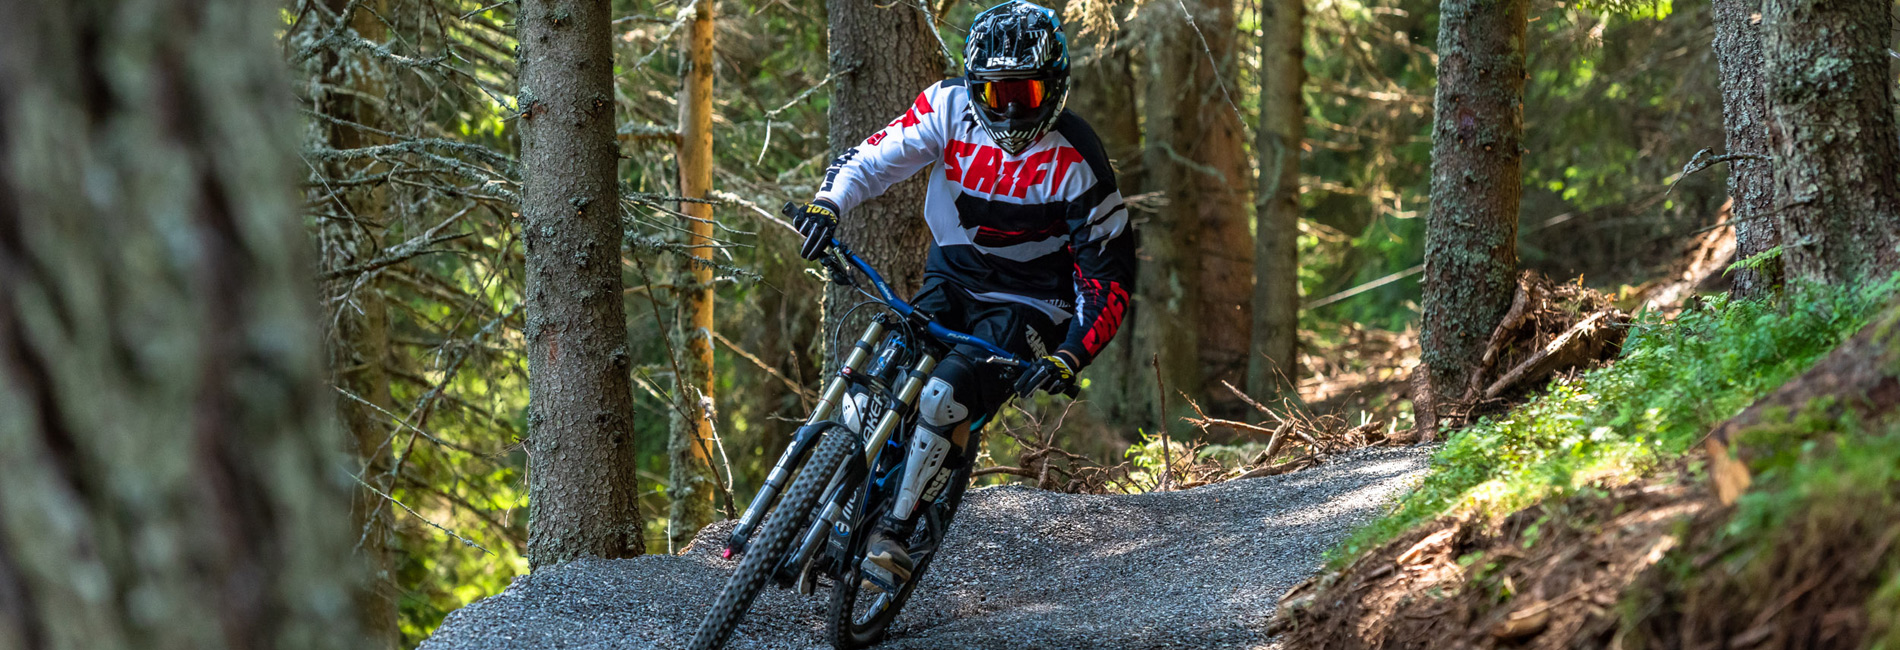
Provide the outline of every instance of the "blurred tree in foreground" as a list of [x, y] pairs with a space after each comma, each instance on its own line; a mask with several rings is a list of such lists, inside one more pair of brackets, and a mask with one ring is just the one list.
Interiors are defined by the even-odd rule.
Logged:
[[0, 227], [0, 648], [361, 648], [348, 594], [362, 573], [351, 559], [345, 485], [315, 331], [308, 244], [295, 219], [292, 114], [272, 32], [276, 9], [261, 3], [142, 1], [15, 4], [0, 28]]

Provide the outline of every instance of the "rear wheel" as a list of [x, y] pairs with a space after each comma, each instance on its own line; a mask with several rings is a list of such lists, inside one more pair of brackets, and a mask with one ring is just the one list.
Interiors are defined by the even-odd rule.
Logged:
[[855, 452], [861, 452], [857, 436], [843, 426], [833, 426], [825, 430], [810, 459], [748, 547], [739, 566], [729, 579], [696, 633], [689, 647], [697, 650], [715, 650], [725, 644], [790, 545], [810, 523], [813, 507], [837, 470]]
[[[839, 650], [856, 650], [874, 645], [883, 640], [896, 616], [911, 595], [936, 556], [940, 546], [919, 557], [910, 577], [896, 594], [867, 592], [861, 588], [860, 564], [864, 550], [860, 542], [848, 564], [839, 571], [841, 578], [834, 586], [828, 616], [830, 623], [827, 630], [830, 643]], [[970, 469], [966, 466], [951, 477], [952, 491], [941, 504], [935, 505], [941, 533], [946, 535], [953, 517], [968, 486]], [[929, 541], [928, 525], [913, 534], [907, 545], [914, 549]], [[861, 521], [872, 522], [881, 517], [881, 513], [873, 513], [864, 517]]]

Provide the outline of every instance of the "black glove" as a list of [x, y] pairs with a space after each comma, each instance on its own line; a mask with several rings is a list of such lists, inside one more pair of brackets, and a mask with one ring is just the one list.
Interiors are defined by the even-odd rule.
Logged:
[[797, 208], [792, 215], [794, 226], [805, 239], [800, 250], [800, 256], [806, 260], [815, 260], [821, 257], [830, 245], [837, 227], [837, 208], [827, 200], [818, 199]]
[[1074, 388], [1074, 372], [1069, 361], [1058, 355], [1045, 355], [1029, 364], [1017, 381], [1015, 388], [1018, 394], [1027, 397], [1031, 395], [1037, 390], [1043, 390], [1052, 394], [1070, 394]]

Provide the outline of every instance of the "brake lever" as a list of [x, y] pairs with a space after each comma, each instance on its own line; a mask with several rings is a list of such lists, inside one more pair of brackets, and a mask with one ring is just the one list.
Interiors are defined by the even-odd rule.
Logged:
[[841, 286], [851, 287], [856, 285], [846, 266], [841, 260], [838, 253], [832, 251], [820, 258], [820, 264], [826, 268], [832, 282]]

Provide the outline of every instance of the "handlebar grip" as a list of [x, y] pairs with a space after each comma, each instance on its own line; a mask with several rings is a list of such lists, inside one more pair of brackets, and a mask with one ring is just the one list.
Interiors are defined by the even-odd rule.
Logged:
[[1078, 386], [1072, 384], [1064, 389], [1061, 394], [1072, 399], [1079, 397], [1080, 390]]

